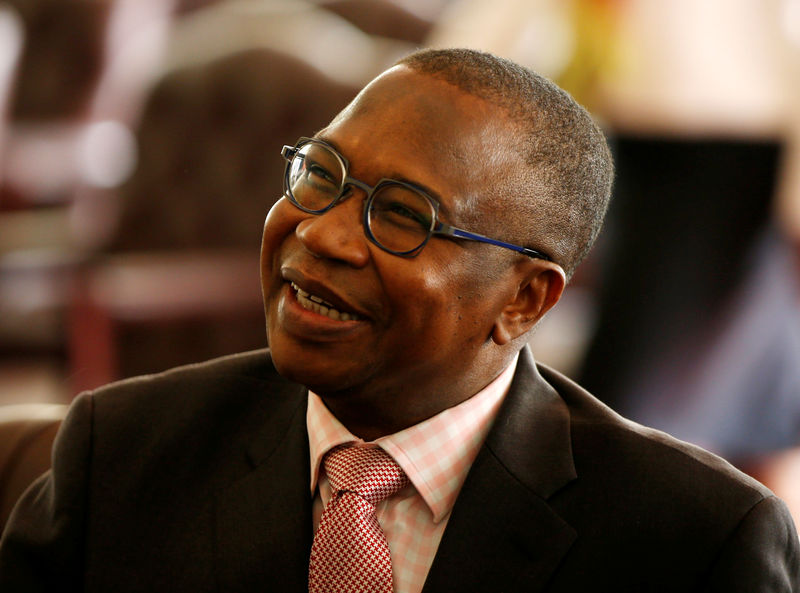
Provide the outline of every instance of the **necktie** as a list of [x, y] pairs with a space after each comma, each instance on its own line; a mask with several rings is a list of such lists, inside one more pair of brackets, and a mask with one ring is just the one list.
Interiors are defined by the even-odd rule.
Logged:
[[312, 546], [309, 569], [309, 593], [392, 593], [392, 575], [391, 560], [387, 542], [376, 518], [376, 505], [408, 484], [407, 476], [391, 457], [383, 449], [348, 446], [340, 446], [327, 453], [323, 462], [332, 490], [332, 495], [323, 512]]

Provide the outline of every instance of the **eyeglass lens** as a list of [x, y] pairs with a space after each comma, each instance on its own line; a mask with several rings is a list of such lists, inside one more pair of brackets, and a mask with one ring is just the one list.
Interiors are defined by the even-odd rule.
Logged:
[[329, 206], [341, 194], [345, 172], [344, 165], [336, 154], [321, 145], [309, 143], [302, 146], [291, 160], [287, 174], [288, 188], [293, 198], [302, 206], [312, 211], [323, 210]]
[[[430, 200], [410, 187], [399, 182], [383, 181], [373, 190], [368, 201], [366, 220], [368, 231], [379, 245], [386, 250], [397, 253], [413, 252], [427, 241], [435, 223], [435, 209]], [[303, 208], [311, 212], [322, 212], [346, 191], [345, 183], [346, 171], [344, 162], [337, 154], [322, 144], [306, 143], [298, 149], [287, 169], [287, 187], [291, 198]]]

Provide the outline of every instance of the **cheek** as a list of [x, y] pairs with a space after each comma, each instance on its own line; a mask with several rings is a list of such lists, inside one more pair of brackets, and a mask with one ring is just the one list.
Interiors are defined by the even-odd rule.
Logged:
[[446, 306], [451, 325], [450, 330], [454, 338], [464, 343], [479, 346], [485, 343], [489, 337], [505, 300], [498, 284], [491, 279], [488, 262], [476, 259], [470, 259], [463, 265], [453, 265], [448, 272], [450, 280]]
[[276, 202], [269, 211], [265, 220], [263, 239], [265, 243], [275, 240], [281, 240], [289, 231], [295, 227], [301, 218], [300, 211], [289, 203], [287, 199], [283, 197]]
[[434, 343], [453, 338], [465, 341], [482, 341], [491, 328], [487, 307], [486, 296], [481, 289], [480, 275], [455, 265], [443, 263], [436, 265], [426, 265], [424, 273], [416, 276], [413, 280], [408, 279], [402, 284], [403, 290], [390, 291], [401, 296], [394, 302], [395, 310], [403, 310], [402, 322], [410, 334], [425, 335]]
[[291, 205], [285, 197], [278, 200], [270, 210], [266, 218], [263, 231], [261, 249], [261, 264], [262, 286], [266, 287], [267, 280], [273, 277], [273, 267], [276, 257], [285, 238], [293, 233], [297, 225], [302, 218], [300, 211]]

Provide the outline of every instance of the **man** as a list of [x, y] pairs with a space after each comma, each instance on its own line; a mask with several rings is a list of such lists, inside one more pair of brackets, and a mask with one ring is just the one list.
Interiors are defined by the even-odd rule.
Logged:
[[[322, 131], [282, 150], [287, 163], [284, 195], [269, 212], [264, 229], [261, 269], [270, 352], [250, 353], [121, 383], [77, 398], [54, 448], [54, 469], [31, 489], [17, 507], [0, 546], [0, 583], [4, 590], [169, 591], [365, 591], [364, 579], [383, 578], [380, 590], [409, 591], [729, 591], [789, 592], [800, 588], [798, 538], [784, 505], [762, 486], [706, 452], [620, 418], [566, 378], [534, 363], [524, 343], [538, 320], [558, 301], [566, 281], [597, 235], [610, 193], [611, 164], [604, 138], [587, 114], [553, 84], [504, 60], [467, 50], [444, 50], [415, 53], [373, 81]], [[380, 455], [397, 479], [390, 496], [362, 507], [382, 565], [363, 564], [330, 577], [330, 558], [353, 563], [349, 537], [333, 539], [335, 507], [356, 496], [340, 485], [339, 466], [329, 461], [342, 451]]]

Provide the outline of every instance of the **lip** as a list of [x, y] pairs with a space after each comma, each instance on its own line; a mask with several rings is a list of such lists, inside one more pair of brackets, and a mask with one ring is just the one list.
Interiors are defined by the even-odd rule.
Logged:
[[[294, 284], [302, 290], [326, 301], [340, 312], [356, 315], [359, 319], [353, 321], [369, 320], [371, 316], [361, 307], [351, 302], [351, 299], [344, 297], [335, 289], [326, 284], [308, 276], [294, 268], [284, 266], [281, 270], [281, 277], [288, 285]], [[294, 289], [289, 286], [292, 299], [297, 301]], [[349, 323], [349, 321], [334, 320], [326, 318], [335, 323]], [[324, 316], [308, 311], [315, 315]]]
[[289, 282], [285, 282], [282, 286], [279, 295], [277, 312], [278, 316], [277, 321], [283, 330], [307, 343], [340, 342], [344, 340], [352, 340], [370, 326], [363, 318], [344, 321], [337, 320], [305, 308], [299, 302], [295, 291]]

